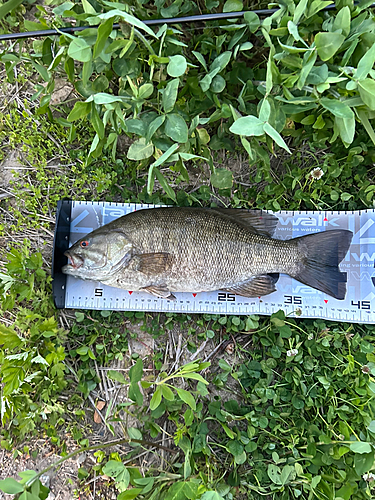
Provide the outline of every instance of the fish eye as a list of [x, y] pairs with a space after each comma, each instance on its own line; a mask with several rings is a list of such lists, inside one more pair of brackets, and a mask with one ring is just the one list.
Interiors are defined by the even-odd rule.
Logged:
[[81, 242], [80, 245], [82, 248], [88, 247], [89, 246], [89, 242], [86, 240], [85, 240]]

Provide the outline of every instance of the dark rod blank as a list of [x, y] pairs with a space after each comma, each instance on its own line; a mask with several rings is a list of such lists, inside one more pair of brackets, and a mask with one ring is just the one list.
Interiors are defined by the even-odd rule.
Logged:
[[[199, 22], [204, 22], [218, 20], [234, 19], [243, 16], [247, 11], [239, 11], [241, 12], [219, 13], [205, 14], [199, 15], [161, 19], [152, 19], [143, 21], [144, 24], [149, 26], [165, 24], [173, 24]], [[0, 41], [50, 36], [55, 35], [60, 35], [64, 33], [72, 34], [90, 28], [96, 28], [99, 26], [79, 26], [77, 27], [69, 27], [59, 28], [59, 30], [52, 29], [36, 31], [4, 34], [0, 35]], [[279, 9], [259, 9], [251, 11], [260, 16], [266, 17], [275, 13]], [[323, 10], [330, 10], [336, 8], [335, 3], [324, 8]], [[119, 29], [120, 25], [116, 22], [113, 26], [114, 29]], [[374, 3], [369, 7], [375, 7]]]

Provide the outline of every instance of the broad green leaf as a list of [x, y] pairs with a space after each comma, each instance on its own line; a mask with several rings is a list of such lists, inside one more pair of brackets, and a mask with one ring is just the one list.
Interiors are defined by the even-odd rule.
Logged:
[[267, 472], [269, 477], [274, 484], [281, 485], [281, 479], [280, 474], [281, 472], [279, 467], [274, 464], [269, 464], [268, 467]]
[[293, 37], [295, 41], [299, 41], [305, 45], [307, 48], [307, 45], [305, 41], [303, 40], [299, 34], [297, 25], [293, 22], [292, 21], [288, 21], [288, 30], [289, 32]]
[[260, 21], [258, 15], [254, 12], [250, 11], [246, 11], [244, 15], [244, 19], [250, 31], [250, 32], [254, 33], [259, 27], [260, 25]]
[[13, 329], [4, 326], [4, 325], [0, 324], [0, 345], [3, 345], [5, 349], [12, 349], [22, 344], [22, 340], [16, 333]]
[[91, 116], [91, 122], [93, 126], [95, 131], [98, 135], [100, 140], [104, 138], [105, 130], [103, 122], [98, 113], [95, 103], [92, 103]]
[[293, 474], [295, 470], [293, 466], [289, 465], [285, 465], [282, 470], [280, 478], [282, 486], [283, 485], [285, 485]]
[[188, 128], [186, 123], [184, 119], [178, 114], [174, 113], [175, 114], [167, 114], [166, 118], [167, 118], [165, 125], [165, 134], [169, 137], [176, 142], [183, 143], [187, 142], [188, 138]]
[[141, 359], [139, 358], [134, 365], [130, 368], [129, 373], [129, 377], [131, 382], [140, 382], [143, 374], [143, 364]]
[[122, 492], [117, 496], [117, 500], [132, 500], [136, 498], [143, 490], [143, 488], [133, 488]]
[[231, 171], [227, 169], [223, 168], [218, 168], [211, 174], [210, 181], [213, 187], [221, 189], [229, 189], [232, 187], [233, 183], [233, 175]]
[[368, 74], [373, 67], [375, 60], [375, 44], [373, 44], [370, 49], [366, 51], [366, 52], [363, 56], [358, 63], [357, 69], [355, 73], [355, 77], [359, 80], [361, 80], [365, 79], [368, 75]]
[[353, 113], [353, 117], [345, 119], [341, 118], [335, 117], [335, 123], [337, 127], [340, 136], [342, 140], [345, 144], [350, 144], [352, 143], [354, 139], [355, 129], [355, 118]]
[[0, 19], [2, 19], [6, 16], [13, 10], [17, 8], [22, 2], [24, 0], [8, 0], [7, 2], [3, 3], [0, 7]]
[[214, 491], [206, 491], [200, 498], [200, 500], [224, 500], [224, 499], [218, 492]]
[[138, 98], [141, 99], [145, 99], [149, 98], [152, 94], [154, 90], [154, 86], [150, 83], [148, 83], [141, 85], [138, 90]]
[[158, 167], [159, 166], [166, 162], [179, 147], [179, 144], [175, 144], [177, 143], [174, 144], [168, 148], [168, 150], [163, 153], [153, 164], [152, 166], [154, 167]]
[[207, 161], [207, 158], [200, 156], [188, 153], [181, 153], [183, 152], [179, 153], [180, 157], [187, 161], [193, 159], [202, 159], [206, 161]]
[[197, 380], [207, 385], [209, 384], [200, 374], [196, 373], [184, 373], [183, 376], [184, 378]]
[[146, 142], [149, 142], [155, 133], [165, 121], [166, 115], [163, 115], [156, 117], [149, 125], [147, 129], [146, 138]]
[[[214, 59], [214, 60], [210, 66], [210, 73], [216, 71], [215, 75], [216, 74], [221, 71], [226, 67], [230, 60], [232, 55], [232, 51], [225, 51]], [[215, 76], [213, 73], [212, 77]]]
[[358, 441], [357, 442], [353, 442], [350, 446], [351, 451], [354, 453], [363, 454], [367, 453], [371, 453], [372, 449], [370, 443], [366, 442]]
[[[142, 137], [144, 137], [146, 133], [146, 129], [145, 124], [142, 120], [138, 119], [131, 119], [133, 118], [126, 120], [125, 125], [126, 123], [127, 132], [133, 133], [138, 135]], [[147, 140], [146, 143], [148, 142]]]
[[259, 119], [264, 122], [268, 121], [269, 118], [271, 113], [271, 108], [268, 100], [266, 98], [264, 99], [263, 99], [261, 107], [259, 113]]
[[180, 80], [177, 78], [168, 82], [168, 83], [164, 90], [163, 89], [162, 102], [163, 108], [165, 113], [168, 113], [172, 111], [176, 102], [178, 93], [179, 81]]
[[129, 387], [128, 396], [128, 397], [134, 401], [139, 405], [137, 406], [142, 406], [143, 402], [143, 396], [138, 385], [139, 384], [135, 382], [131, 382]]
[[189, 392], [183, 389], [175, 387], [176, 390], [180, 399], [190, 406], [193, 410], [196, 410], [196, 403], [194, 398], [192, 394]]
[[202, 54], [198, 52], [194, 51], [192, 51], [193, 54], [204, 68], [207, 72], [208, 70], [205, 59], [204, 58]]
[[151, 143], [147, 143], [145, 138], [143, 137], [134, 142], [130, 147], [127, 154], [127, 158], [131, 160], [141, 160], [149, 158], [153, 154], [154, 150], [154, 145]]
[[235, 434], [226, 424], [222, 423], [221, 424], [225, 432], [230, 439], [234, 439], [236, 436]]
[[303, 65], [301, 70], [299, 79], [297, 83], [297, 87], [300, 91], [304, 87], [306, 80], [315, 64], [317, 57], [317, 51], [313, 50], [315, 51], [309, 52], [305, 52], [303, 59]]
[[121, 384], [125, 384], [126, 382], [124, 375], [120, 372], [116, 370], [108, 370], [107, 373], [108, 378], [109, 378], [112, 380], [114, 380], [121, 383]]
[[320, 101], [321, 105], [335, 116], [339, 118], [350, 119], [354, 118], [354, 114], [351, 108], [344, 103], [336, 99], [322, 98]]
[[24, 491], [24, 486], [22, 485], [14, 479], [12, 478], [7, 478], [3, 480], [0, 480], [0, 490], [8, 494], [15, 494], [20, 493]]
[[87, 14], [91, 14], [96, 15], [96, 11], [95, 10], [91, 4], [88, 0], [82, 0], [82, 5], [85, 13]]
[[310, 53], [310, 49], [306, 47], [301, 47], [288, 45], [284, 44], [279, 40], [278, 41], [279, 45], [287, 52], [290, 54], [305, 53], [303, 52], [309, 51]]
[[210, 87], [210, 90], [215, 93], [220, 93], [225, 89], [226, 85], [226, 81], [222, 76], [218, 74], [212, 79]]
[[175, 193], [171, 187], [169, 185], [166, 179], [163, 175], [159, 170], [158, 168], [154, 168], [153, 170], [161, 186], [169, 197], [170, 198], [175, 202], [177, 202]]
[[209, 74], [208, 74], [200, 81], [200, 85], [201, 87], [203, 92], [205, 92], [209, 89], [212, 82], [212, 76]]
[[306, 18], [310, 18], [311, 17], [328, 6], [334, 3], [332, 0], [325, 0], [327, 1], [321, 0], [313, 0], [313, 1], [309, 7], [307, 13], [305, 13]]
[[68, 50], [68, 55], [73, 59], [82, 62], [87, 62], [92, 59], [92, 54], [90, 45], [82, 38], [76, 38], [70, 42]]
[[162, 386], [161, 384], [162, 391], [162, 395], [165, 399], [169, 401], [173, 401], [175, 397], [171, 389], [167, 386], [163, 384]]
[[90, 60], [84, 63], [82, 69], [82, 81], [84, 86], [86, 86], [93, 72], [93, 62], [90, 58]]
[[343, 43], [345, 39], [344, 35], [338, 33], [326, 32], [319, 32], [315, 37], [315, 43], [317, 50], [319, 56], [322, 61], [326, 61], [330, 59], [339, 49]]
[[229, 129], [233, 133], [238, 135], [251, 136], [260, 136], [264, 134], [263, 125], [264, 127], [264, 122], [258, 118], [252, 115], [242, 117], [235, 121]]
[[371, 453], [356, 454], [354, 458], [354, 466], [356, 473], [360, 476], [369, 471], [372, 467], [373, 466], [375, 457], [374, 456], [374, 451], [369, 452]]
[[375, 83], [374, 79], [366, 78], [363, 80], [358, 81], [358, 87], [361, 99], [371, 110], [375, 110]]
[[33, 66], [38, 72], [42, 77], [45, 82], [49, 82], [50, 80], [50, 75], [47, 69], [43, 66], [39, 64], [34, 61], [31, 61]]
[[107, 41], [112, 30], [113, 22], [113, 18], [109, 18], [111, 19], [108, 19], [102, 24], [98, 27], [97, 34], [97, 39], [95, 44], [93, 48], [93, 59], [96, 59], [101, 53], [104, 48]]
[[358, 110], [356, 111], [367, 133], [371, 139], [374, 145], [375, 145], [375, 132], [368, 118], [367, 113], [363, 110]]
[[170, 487], [163, 495], [163, 500], [185, 500], [186, 498], [185, 494], [183, 493], [185, 486], [185, 482], [183, 481], [175, 481]]
[[269, 55], [267, 63], [266, 78], [266, 95], [268, 95], [271, 91], [273, 87], [273, 75], [272, 68], [273, 62], [274, 50], [272, 47], [269, 52]]
[[155, 410], [160, 405], [162, 396], [162, 390], [160, 386], [157, 386], [155, 391], [151, 399], [150, 404], [150, 410]]
[[[54, 8], [52, 11], [53, 12], [55, 16], [61, 16], [66, 10], [70, 10], [73, 6], [74, 8], [74, 3], [69, 1], [67, 1]], [[41, 27], [37, 28], [28, 28], [27, 26], [27, 29], [41, 29]]]
[[238, 12], [242, 10], [243, 8], [243, 4], [241, 0], [226, 0], [226, 1], [223, 7], [223, 12], [225, 13], [234, 12]]
[[317, 475], [313, 477], [311, 481], [311, 488], [314, 489], [315, 489], [320, 482], [321, 480], [321, 476], [319, 475]]
[[146, 32], [151, 36], [156, 37], [155, 33], [145, 24], [142, 21], [131, 15], [118, 9], [115, 9], [108, 12], [101, 14], [95, 17], [104, 20], [118, 16], [131, 25], [136, 27]]
[[297, 26], [303, 14], [305, 14], [307, 6], [308, 0], [301, 0], [297, 3], [299, 4], [296, 6], [293, 18], [293, 21]]
[[124, 98], [120, 96], [115, 96], [110, 94], [100, 92], [89, 97], [88, 97], [86, 101], [87, 103], [93, 101], [97, 104], [110, 104], [116, 102], [124, 102]]
[[351, 15], [349, 6], [344, 6], [346, 7], [341, 8], [339, 12], [337, 14], [334, 19], [332, 30], [333, 31], [339, 30], [340, 29], [342, 30], [342, 34], [346, 36], [349, 34], [350, 30], [351, 19]]
[[187, 68], [187, 62], [184, 56], [180, 55], [173, 55], [175, 56], [170, 56], [169, 61], [167, 68], [167, 72], [170, 76], [174, 78], [182, 76], [185, 72]]
[[291, 152], [285, 142], [281, 136], [269, 123], [265, 123], [263, 129], [264, 127], [264, 132], [268, 135], [281, 147], [287, 151], [291, 154]]

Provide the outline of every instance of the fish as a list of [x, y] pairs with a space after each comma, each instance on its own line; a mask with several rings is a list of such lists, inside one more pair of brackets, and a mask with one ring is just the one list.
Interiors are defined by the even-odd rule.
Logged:
[[273, 293], [280, 274], [286, 274], [304, 284], [339, 300], [345, 299], [347, 275], [338, 268], [350, 246], [353, 234], [350, 230], [334, 229], [310, 234], [288, 240], [283, 240], [272, 238], [279, 218], [265, 211], [237, 209], [178, 207], [161, 208], [143, 209], [130, 213], [96, 229], [76, 242], [64, 253], [69, 262], [62, 269], [62, 273], [86, 280], [94, 280], [113, 287], [134, 291], [145, 291], [158, 298], [175, 300], [175, 292], [198, 292], [223, 291], [246, 297], [260, 297]]

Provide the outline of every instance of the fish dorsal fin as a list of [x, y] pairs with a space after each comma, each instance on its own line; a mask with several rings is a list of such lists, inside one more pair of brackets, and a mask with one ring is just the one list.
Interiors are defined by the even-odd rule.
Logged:
[[147, 275], [150, 274], [154, 275], [163, 273], [169, 269], [174, 262], [174, 258], [171, 254], [164, 252], [154, 253], [140, 254], [135, 256], [134, 258], [136, 261], [136, 270], [141, 272]]
[[271, 237], [274, 233], [276, 227], [278, 223], [278, 218], [272, 214], [261, 210], [248, 210], [242, 209], [220, 208], [214, 208], [213, 210], [229, 217], [237, 223], [239, 223], [244, 226], [250, 231], [259, 234]]
[[278, 273], [270, 274], [256, 276], [245, 282], [223, 289], [225, 291], [234, 293], [242, 296], [249, 297], [258, 297], [270, 294], [276, 290], [275, 284], [278, 278]]
[[170, 291], [167, 287], [166, 285], [162, 285], [158, 284], [160, 285], [151, 285], [147, 287], [142, 288], [142, 290], [146, 291], [152, 295], [153, 295], [159, 298], [162, 298], [170, 300], [176, 300], [176, 298]]

